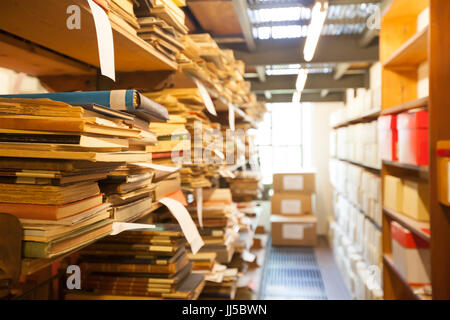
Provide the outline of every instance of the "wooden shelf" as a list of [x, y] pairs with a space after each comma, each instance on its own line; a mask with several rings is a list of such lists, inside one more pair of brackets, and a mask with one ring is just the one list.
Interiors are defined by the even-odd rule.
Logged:
[[[100, 66], [95, 25], [92, 14], [87, 1], [79, 0], [48, 0], [44, 6], [40, 1], [30, 0], [3, 0], [0, 15], [0, 29], [8, 33], [28, 41], [32, 44], [46, 49], [62, 56], [97, 68]], [[136, 31], [110, 12], [109, 16], [113, 32], [116, 72], [150, 71], [157, 70], [173, 70], [177, 69], [177, 64], [159, 52], [152, 46], [137, 36]], [[0, 60], [2, 66], [9, 61], [13, 62], [19, 60], [23, 62], [20, 71], [36, 75], [46, 75], [55, 74], [55, 66], [49, 63], [38, 68], [29, 57], [30, 53], [22, 50], [23, 54], [16, 56], [11, 55], [15, 51], [9, 51], [9, 60], [4, 57]], [[81, 29], [69, 30], [66, 25], [67, 14], [66, 13], [67, 7], [74, 4], [79, 6], [81, 10]], [[67, 74], [65, 68], [61, 68], [58, 74]]]
[[384, 165], [402, 169], [413, 171], [417, 172], [420, 178], [427, 179], [429, 175], [429, 167], [427, 166], [419, 166], [408, 164], [401, 163], [399, 162], [386, 160], [382, 160], [382, 164]]
[[381, 167], [366, 163], [362, 162], [355, 161], [341, 158], [335, 158], [338, 160], [348, 162], [348, 163], [356, 165], [362, 167], [366, 169], [368, 169], [376, 171], [380, 171], [381, 169]]
[[428, 46], [428, 34], [429, 28], [427, 27], [417, 33], [407, 41], [388, 58], [383, 64], [384, 68], [397, 69], [408, 69], [416, 68], [418, 64], [427, 60], [428, 52], [427, 54]]
[[420, 108], [424, 108], [428, 106], [429, 98], [427, 97], [423, 97], [425, 98], [421, 98], [407, 102], [403, 104], [393, 107], [385, 109], [381, 111], [381, 115], [385, 115], [396, 114], [408, 111], [412, 109]]
[[430, 224], [427, 222], [423, 222], [417, 221], [403, 214], [394, 211], [387, 208], [383, 207], [383, 212], [392, 219], [394, 220], [424, 240], [428, 242], [430, 241], [430, 234], [422, 230], [426, 229], [430, 230]]
[[372, 120], [376, 120], [380, 114], [380, 110], [372, 110], [370, 111], [365, 113], [357, 117], [352, 118], [340, 123], [333, 125], [334, 129], [362, 122], [368, 122]]
[[[392, 272], [400, 281], [403, 285], [406, 290], [417, 300], [428, 300], [431, 298], [429, 297], [424, 295], [420, 295], [415, 292], [415, 290], [419, 288], [411, 287], [409, 284], [403, 276], [398, 270], [395, 265], [392, 256], [389, 254], [383, 254], [383, 260], [384, 264], [388, 266]], [[385, 272], [387, 271], [386, 269]]]

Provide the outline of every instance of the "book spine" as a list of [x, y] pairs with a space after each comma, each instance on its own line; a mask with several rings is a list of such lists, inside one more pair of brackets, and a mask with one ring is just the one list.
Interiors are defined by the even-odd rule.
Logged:
[[135, 109], [133, 96], [137, 92], [134, 90], [113, 90], [109, 91], [98, 91], [76, 92], [63, 92], [53, 93], [31, 94], [5, 95], [0, 95], [0, 97], [9, 98], [18, 98], [41, 99], [49, 99], [75, 105], [80, 104], [92, 103], [120, 111], [134, 111]]
[[26, 258], [50, 258], [49, 253], [51, 243], [45, 243], [29, 241], [23, 241], [23, 249], [22, 247], [23, 252], [23, 256]]
[[87, 263], [83, 265], [86, 269], [86, 271], [99, 272], [121, 272], [128, 273], [126, 272], [143, 273], [174, 273], [174, 266], [172, 265], [162, 266], [164, 265], [151, 265], [129, 264], [119, 264], [97, 263]]

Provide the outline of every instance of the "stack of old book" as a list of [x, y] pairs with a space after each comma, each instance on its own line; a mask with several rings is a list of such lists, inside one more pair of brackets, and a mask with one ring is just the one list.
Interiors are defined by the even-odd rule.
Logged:
[[253, 171], [237, 171], [235, 174], [235, 178], [229, 178], [228, 180], [232, 193], [234, 202], [246, 202], [256, 200], [261, 197], [261, 192], [262, 186], [260, 182], [261, 178], [259, 172]]
[[[204, 139], [205, 133], [212, 129], [211, 122], [202, 111], [205, 107], [204, 101], [197, 88], [185, 88], [181, 89], [168, 89], [144, 94], [148, 97], [166, 106], [172, 119], [168, 121], [174, 123], [169, 127], [159, 128], [157, 124], [149, 129], [156, 132], [160, 141], [159, 135], [165, 135], [165, 140], [176, 140], [169, 145], [166, 141], [167, 146], [167, 150], [160, 150], [166, 144], [160, 143], [152, 149], [154, 156], [156, 151], [161, 151], [161, 158], [166, 159], [165, 164], [172, 162], [183, 164], [180, 172], [182, 186], [184, 189], [192, 191], [197, 188], [207, 187], [211, 187], [211, 183], [208, 177], [214, 177], [214, 162], [211, 167], [208, 166], [210, 161], [205, 161], [204, 156], [204, 150], [208, 143], [208, 139]], [[179, 132], [184, 139], [183, 143], [176, 138], [180, 136]], [[178, 160], [173, 158], [174, 152], [176, 153]], [[216, 157], [215, 153], [210, 153], [212, 157]], [[183, 130], [187, 130], [187, 136]], [[177, 150], [177, 148], [183, 148], [183, 150]]]
[[[151, 156], [148, 152], [139, 150], [129, 150], [134, 141], [149, 139], [149, 131], [142, 130], [135, 122], [137, 116], [142, 116], [147, 122], [151, 119], [162, 120], [167, 116], [160, 110], [165, 109], [130, 89], [130, 107], [109, 103], [116, 92], [80, 92], [9, 96], [0, 98], [0, 156], [2, 160], [0, 166], [0, 201], [3, 212], [13, 214], [20, 218], [24, 226], [24, 257], [49, 258], [68, 252], [107, 234], [111, 231], [110, 208], [109, 199], [116, 205], [125, 205], [129, 199], [137, 200], [124, 191], [136, 191], [131, 189], [132, 183], [124, 172], [125, 164], [130, 163], [151, 161]], [[116, 197], [109, 194], [115, 183], [107, 183], [108, 196], [104, 197], [98, 181], [110, 181], [116, 175], [115, 186], [122, 192]], [[127, 109], [128, 113], [120, 111]], [[150, 177], [148, 171], [145, 176]]]
[[127, 221], [134, 220], [147, 213], [152, 209], [152, 204], [154, 200], [155, 185], [151, 183], [155, 173], [152, 169], [136, 165], [130, 164], [120, 167], [108, 174], [108, 177], [100, 182], [100, 187], [106, 198], [106, 201], [112, 205], [111, 211], [112, 217], [115, 221]]
[[[235, 243], [239, 236], [239, 229], [237, 225], [236, 210], [231, 198], [231, 193], [229, 189], [202, 189], [202, 200], [201, 209], [198, 208], [197, 202], [194, 202], [188, 206], [188, 210], [197, 226], [205, 244], [199, 252], [215, 252], [217, 262], [226, 264], [231, 261], [235, 248]], [[197, 213], [201, 210], [201, 216]], [[199, 198], [197, 194], [196, 200]]]
[[143, 39], [149, 43], [159, 51], [173, 61], [177, 61], [177, 57], [184, 48], [183, 43], [179, 41], [180, 36], [187, 34], [188, 30], [185, 24], [185, 13], [171, 0], [138, 0], [135, 5], [135, 12], [138, 17], [139, 28], [138, 35]]
[[129, 230], [113, 236], [109, 236], [97, 242], [81, 251], [80, 265], [83, 277], [82, 282], [83, 291], [69, 291], [65, 299], [197, 299], [204, 286], [204, 275], [192, 273], [192, 264], [189, 260], [186, 248], [186, 241], [179, 225], [171, 224], [156, 224], [154, 228]]

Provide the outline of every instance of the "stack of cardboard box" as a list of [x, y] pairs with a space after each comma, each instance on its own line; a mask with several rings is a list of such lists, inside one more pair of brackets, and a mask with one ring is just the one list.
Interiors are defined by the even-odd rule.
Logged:
[[316, 229], [316, 218], [314, 212], [315, 174], [312, 172], [303, 172], [299, 173], [294, 173], [274, 174], [273, 179], [273, 185], [274, 193], [271, 200], [271, 213], [272, 245], [299, 246], [314, 246], [317, 240]]

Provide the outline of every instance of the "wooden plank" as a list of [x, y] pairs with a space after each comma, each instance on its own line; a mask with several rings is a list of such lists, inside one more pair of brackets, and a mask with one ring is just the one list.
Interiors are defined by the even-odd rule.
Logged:
[[423, 178], [427, 178], [429, 174], [429, 167], [427, 166], [419, 166], [408, 164], [401, 163], [396, 161], [383, 160], [382, 163], [385, 165], [394, 167], [407, 170], [415, 171], [420, 174], [418, 175]]
[[23, 72], [33, 76], [46, 75], [60, 75], [71, 74], [75, 75], [96, 74], [96, 69], [86, 64], [68, 58], [55, 53], [49, 50], [34, 44], [25, 41], [6, 33], [0, 33], [0, 66], [6, 68], [19, 72]]
[[385, 299], [392, 300], [390, 299], [413, 300], [425, 300], [429, 298], [419, 295], [414, 292], [415, 288], [411, 287], [406, 280], [400, 273], [395, 266], [391, 255], [387, 254], [383, 254], [383, 259], [384, 265], [388, 267], [383, 269], [384, 275], [388, 277], [392, 277], [394, 281], [393, 282], [394, 286], [391, 288], [396, 291], [396, 295], [393, 297], [385, 297]]
[[430, 196], [431, 248], [433, 299], [450, 299], [450, 207], [444, 206], [438, 202], [437, 163], [436, 149], [438, 140], [450, 140], [450, 127], [449, 122], [450, 116], [448, 83], [450, 83], [450, 32], [450, 1], [430, 0], [430, 52], [429, 56], [430, 74], [429, 136], [430, 154]]
[[[44, 3], [34, 0], [2, 0], [0, 15], [0, 29], [67, 56], [96, 67], [100, 67], [94, 21], [87, 1], [79, 0], [48, 0]], [[115, 65], [117, 71], [141, 71], [164, 70], [173, 70], [177, 68], [177, 64], [167, 58], [150, 45], [126, 28], [116, 19], [110, 19], [113, 32], [115, 55]], [[74, 4], [81, 8], [81, 29], [68, 30], [65, 20], [69, 17], [66, 13], [67, 7]]]
[[385, 109], [381, 110], [381, 115], [397, 114], [403, 112], [413, 109], [427, 107], [428, 105], [429, 98], [428, 97], [424, 97], [424, 98], [415, 99], [399, 105]]
[[383, 17], [385, 19], [397, 19], [404, 16], [416, 16], [425, 9], [428, 5], [428, 0], [393, 0], [391, 4]]
[[424, 229], [430, 229], [430, 224], [427, 222], [423, 222], [417, 221], [403, 214], [394, 211], [387, 208], [383, 207], [384, 212], [389, 218], [394, 220], [424, 240], [430, 242], [430, 234], [424, 231]]
[[380, 114], [380, 110], [371, 110], [357, 117], [349, 119], [343, 122], [337, 124], [333, 126], [334, 129], [362, 122], [369, 122], [377, 119]]
[[106, 88], [100, 88], [97, 75], [68, 75], [46, 76], [40, 76], [39, 78], [41, 82], [48, 90], [57, 92], [66, 91], [75, 91], [79, 90], [84, 91], [102, 90], [119, 89], [127, 89], [131, 88], [144, 91], [155, 91], [163, 89], [171, 83], [173, 72], [171, 71], [150, 71], [146, 72], [120, 72], [116, 74], [116, 83], [105, 77], [104, 79]]
[[383, 64], [384, 67], [394, 69], [413, 69], [417, 67], [423, 61], [427, 60], [428, 52], [428, 28], [424, 28], [424, 29], [417, 33], [407, 41], [388, 58]]
[[189, 1], [188, 6], [204, 30], [213, 34], [214, 35], [238, 35], [243, 33], [233, 5], [231, 1]]

